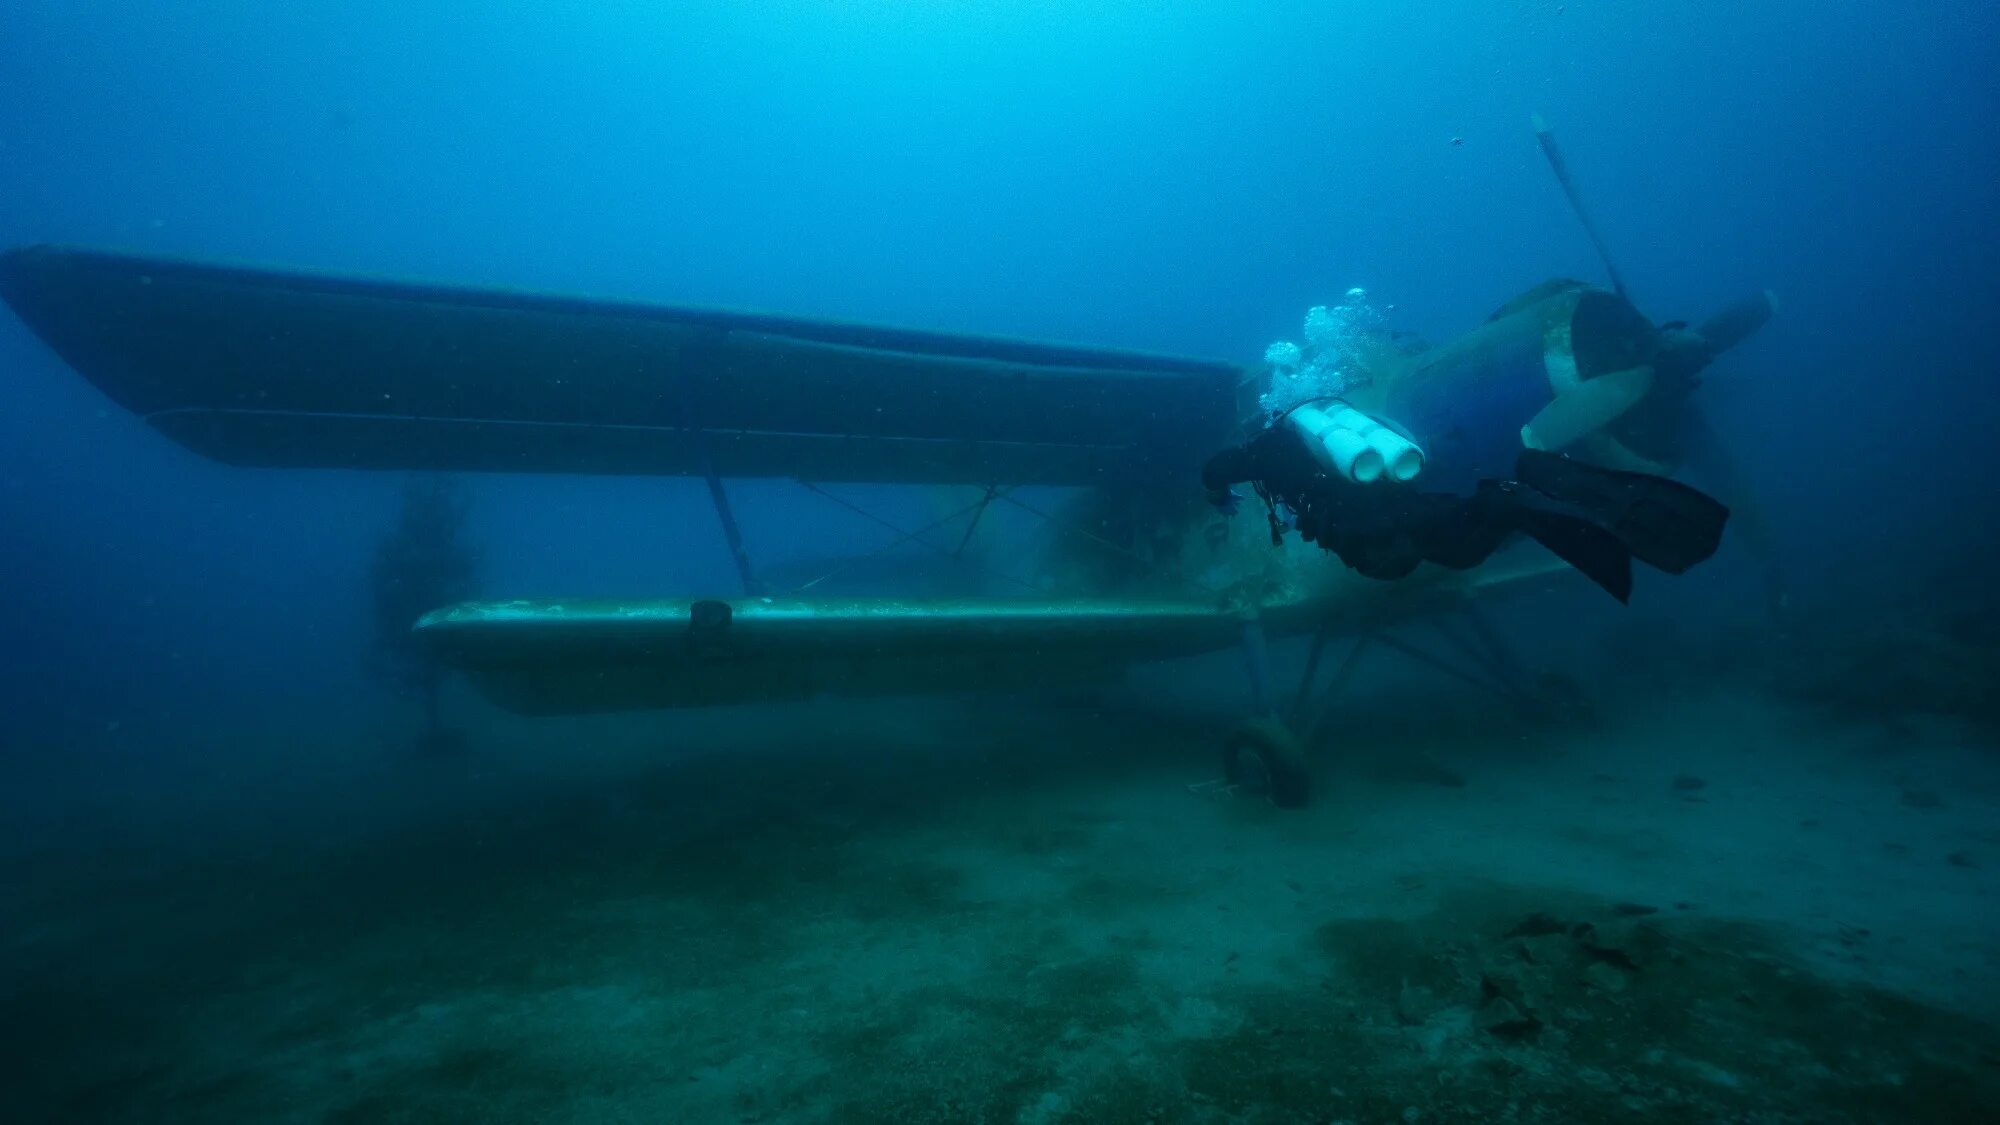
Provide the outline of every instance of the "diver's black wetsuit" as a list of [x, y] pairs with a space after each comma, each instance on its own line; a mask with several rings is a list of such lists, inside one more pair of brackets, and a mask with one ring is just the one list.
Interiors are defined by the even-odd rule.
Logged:
[[1388, 483], [1358, 484], [1324, 470], [1292, 427], [1279, 423], [1246, 443], [1215, 454], [1203, 468], [1203, 482], [1213, 498], [1224, 497], [1233, 483], [1252, 482], [1271, 513], [1274, 540], [1282, 533], [1275, 506], [1281, 502], [1294, 513], [1301, 536], [1337, 554], [1347, 565], [1369, 577], [1392, 580], [1408, 576], [1422, 561], [1462, 570], [1478, 565], [1516, 531], [1532, 536], [1623, 602], [1630, 598], [1632, 557], [1676, 574], [1711, 556], [1717, 547], [1728, 509], [1700, 492], [1663, 478], [1591, 467], [1558, 454], [1525, 449], [1517, 462], [1515, 481], [1486, 480], [1469, 496], [1427, 492]]

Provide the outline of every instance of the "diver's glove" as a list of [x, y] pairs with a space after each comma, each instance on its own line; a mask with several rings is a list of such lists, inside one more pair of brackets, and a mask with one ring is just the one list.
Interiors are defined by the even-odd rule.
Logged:
[[1243, 496], [1234, 489], [1224, 488], [1207, 490], [1206, 497], [1208, 502], [1226, 516], [1233, 516], [1240, 508]]

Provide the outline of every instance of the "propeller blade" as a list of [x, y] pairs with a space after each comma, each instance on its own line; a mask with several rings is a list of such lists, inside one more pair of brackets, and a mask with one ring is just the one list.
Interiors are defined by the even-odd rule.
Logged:
[[1670, 477], [1672, 472], [1670, 467], [1639, 456], [1609, 435], [1602, 432], [1594, 432], [1578, 442], [1573, 452], [1578, 459], [1600, 467], [1655, 476]]
[[1645, 397], [1653, 385], [1654, 369], [1648, 365], [1609, 373], [1586, 380], [1563, 392], [1536, 414], [1521, 431], [1524, 446], [1531, 449], [1559, 451], [1598, 431], [1618, 418]]
[[1777, 311], [1777, 299], [1771, 291], [1767, 290], [1730, 304], [1703, 322], [1697, 331], [1708, 345], [1711, 356], [1718, 356], [1736, 346], [1761, 329]]

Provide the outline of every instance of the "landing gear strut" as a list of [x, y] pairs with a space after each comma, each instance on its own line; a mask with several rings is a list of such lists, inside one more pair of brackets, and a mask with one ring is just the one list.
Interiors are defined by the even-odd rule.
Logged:
[[1263, 796], [1279, 807], [1295, 808], [1307, 805], [1311, 790], [1310, 754], [1331, 740], [1336, 703], [1370, 646], [1384, 647], [1461, 681], [1495, 693], [1525, 718], [1546, 715], [1549, 704], [1536, 692], [1517, 655], [1474, 604], [1468, 601], [1426, 620], [1448, 650], [1441, 655], [1391, 633], [1380, 623], [1365, 624], [1353, 633], [1355, 640], [1325, 686], [1319, 686], [1320, 666], [1328, 644], [1340, 632], [1332, 624], [1315, 633], [1294, 699], [1282, 716], [1270, 702], [1269, 663], [1262, 626], [1253, 620], [1244, 625], [1243, 648], [1250, 682], [1253, 716], [1232, 729], [1223, 745], [1224, 789]]

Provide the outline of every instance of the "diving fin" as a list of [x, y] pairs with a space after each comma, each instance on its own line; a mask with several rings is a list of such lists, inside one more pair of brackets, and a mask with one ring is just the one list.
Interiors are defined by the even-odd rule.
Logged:
[[1634, 555], [1614, 532], [1603, 526], [1585, 509], [1522, 483], [1489, 481], [1482, 484], [1480, 500], [1503, 514], [1507, 525], [1525, 533], [1623, 603], [1628, 603], [1633, 585], [1631, 562]]
[[1621, 603], [1629, 603], [1633, 585], [1631, 562], [1634, 555], [1616, 536], [1584, 519], [1547, 512], [1531, 512], [1522, 519], [1523, 529], [1538, 542], [1609, 593]]
[[1668, 573], [1679, 574], [1714, 555], [1730, 513], [1725, 505], [1696, 489], [1664, 477], [1602, 468], [1544, 451], [1524, 450], [1517, 462], [1517, 479], [1535, 490], [1578, 509], [1643, 562]]
[[1598, 431], [1623, 415], [1646, 396], [1653, 386], [1654, 370], [1651, 366], [1640, 366], [1609, 373], [1585, 380], [1562, 392], [1530, 420], [1521, 430], [1522, 445], [1531, 450], [1561, 450]]

